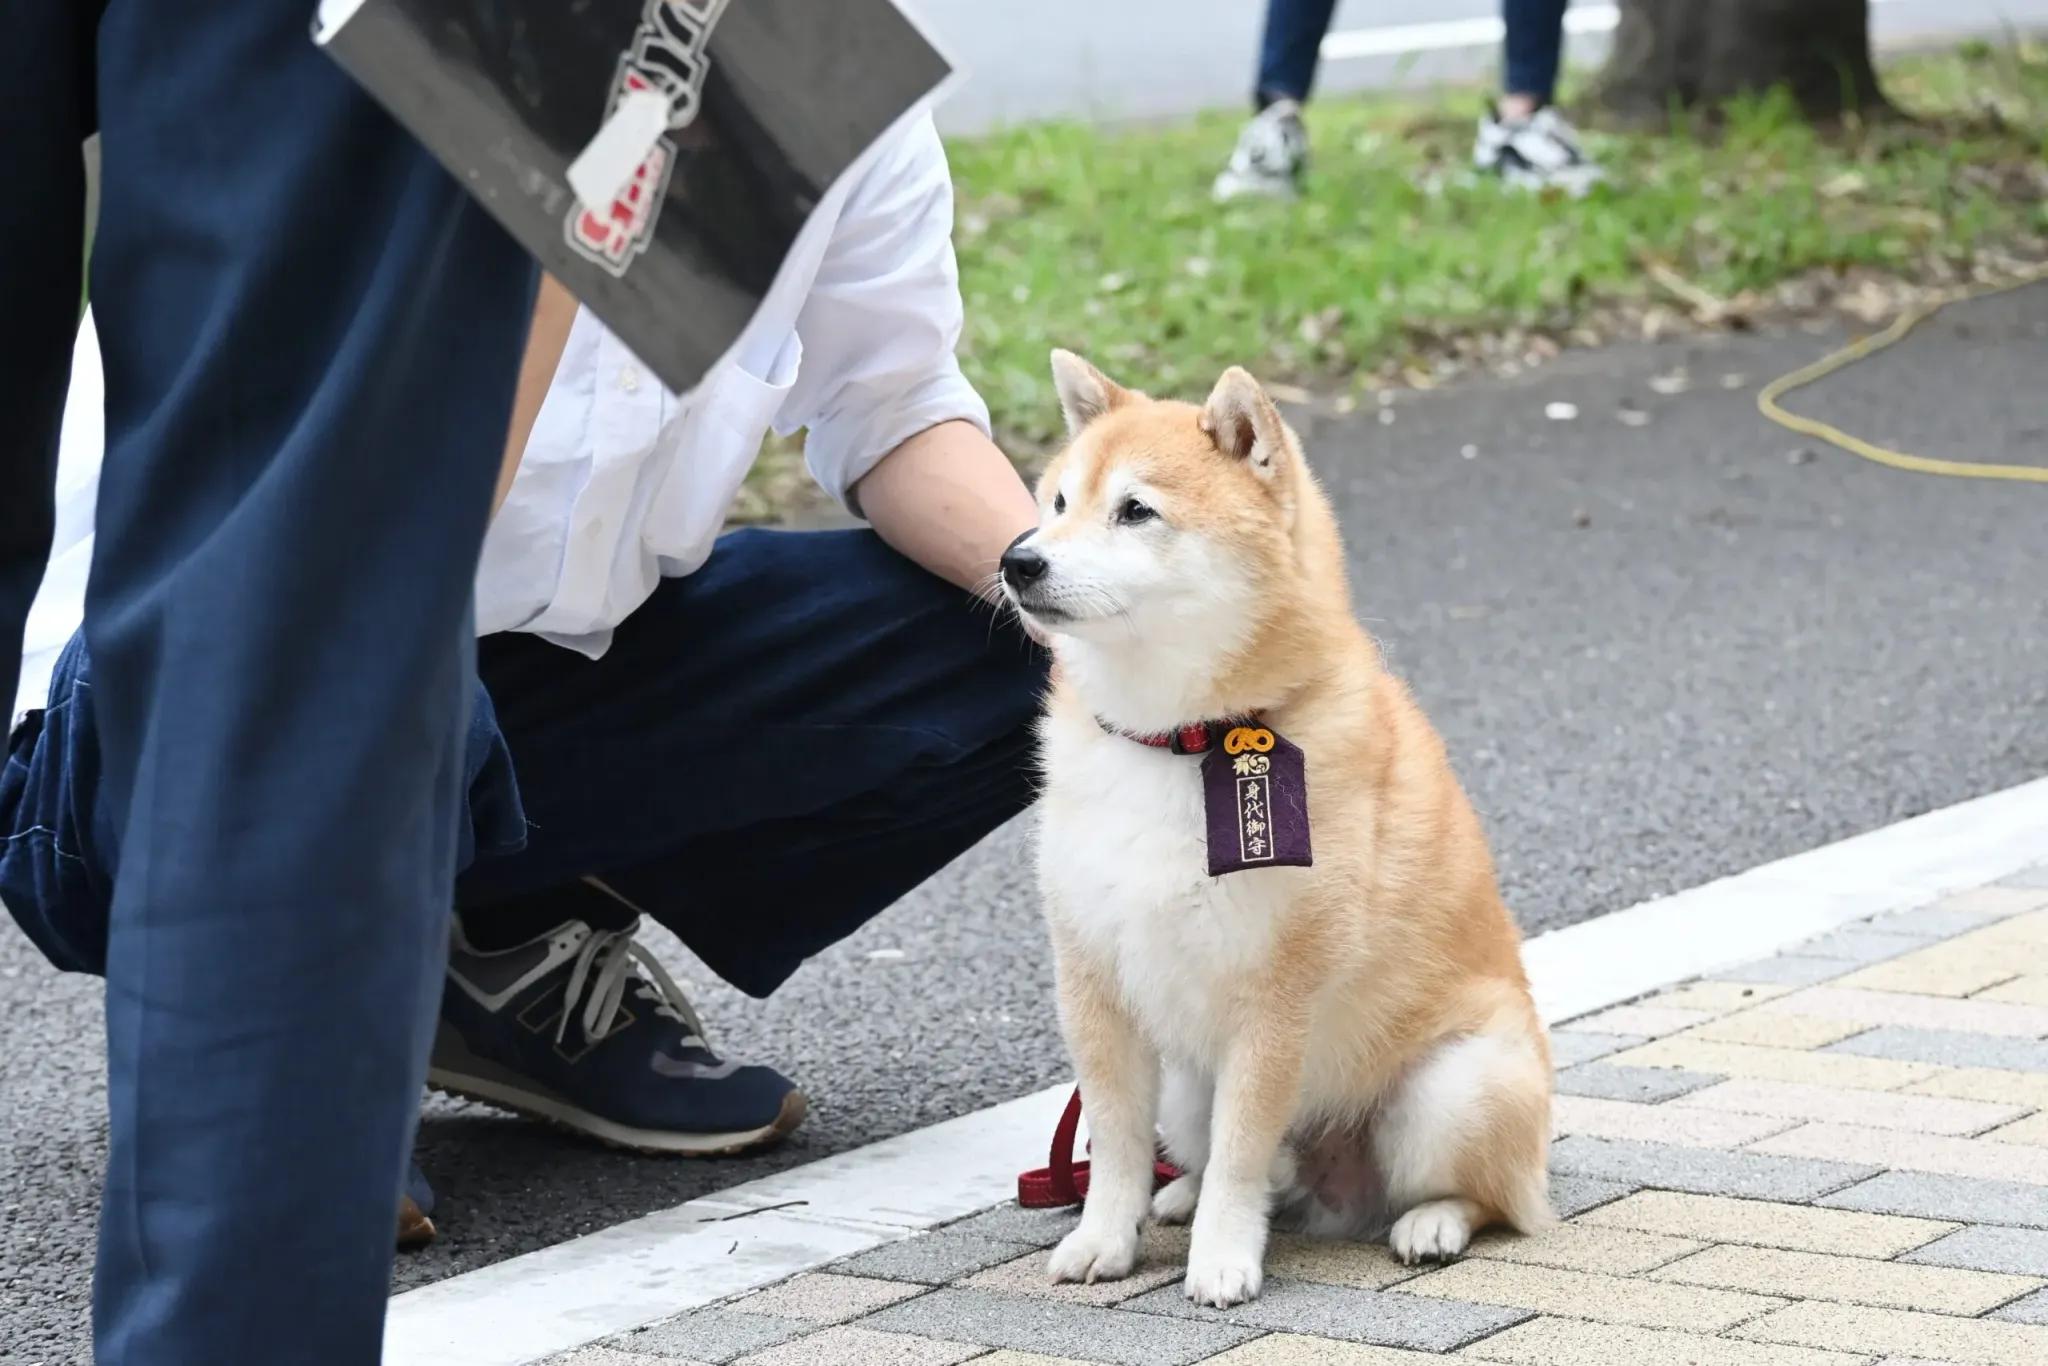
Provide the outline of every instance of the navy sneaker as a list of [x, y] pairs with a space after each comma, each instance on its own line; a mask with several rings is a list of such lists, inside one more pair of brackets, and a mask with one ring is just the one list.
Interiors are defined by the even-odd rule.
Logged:
[[708, 1155], [737, 1153], [778, 1140], [796, 1129], [806, 1114], [806, 1099], [789, 1080], [770, 1068], [722, 1061], [710, 1048], [697, 1015], [673, 979], [633, 937], [637, 919], [622, 929], [602, 929], [572, 918], [548, 934], [513, 948], [487, 954], [472, 946], [456, 925], [428, 1083], [437, 1089], [567, 1127], [612, 1145], [646, 1153]]

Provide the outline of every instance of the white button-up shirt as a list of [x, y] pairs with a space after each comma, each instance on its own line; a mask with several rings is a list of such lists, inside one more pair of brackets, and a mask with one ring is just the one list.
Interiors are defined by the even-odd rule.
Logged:
[[[963, 315], [951, 238], [953, 200], [944, 151], [928, 114], [901, 125], [833, 186], [799, 235], [760, 308], [730, 353], [688, 395], [671, 394], [594, 316], [579, 310], [509, 494], [488, 533], [477, 581], [478, 631], [526, 631], [594, 657], [604, 653], [614, 627], [649, 597], [660, 578], [686, 576], [704, 563], [767, 433], [806, 430], [806, 463], [821, 487], [839, 499], [894, 446], [939, 422], [963, 418], [988, 431], [988, 411], [954, 360]], [[56, 655], [81, 620], [101, 447], [101, 378], [89, 318], [78, 348], [60, 455], [58, 543], [30, 621], [16, 713], [42, 704]]]

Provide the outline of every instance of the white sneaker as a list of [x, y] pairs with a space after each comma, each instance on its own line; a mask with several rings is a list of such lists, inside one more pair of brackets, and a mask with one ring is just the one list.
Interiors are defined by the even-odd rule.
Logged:
[[1247, 196], [1292, 200], [1298, 193], [1298, 183], [1307, 162], [1308, 141], [1298, 101], [1280, 100], [1267, 107], [1243, 127], [1227, 167], [1218, 175], [1211, 190], [1219, 203]]
[[1601, 168], [1586, 156], [1571, 125], [1552, 107], [1545, 106], [1526, 119], [1503, 119], [1492, 106], [1480, 118], [1472, 157], [1477, 170], [1496, 174], [1510, 187], [1535, 190], [1560, 189], [1577, 198], [1607, 178]]

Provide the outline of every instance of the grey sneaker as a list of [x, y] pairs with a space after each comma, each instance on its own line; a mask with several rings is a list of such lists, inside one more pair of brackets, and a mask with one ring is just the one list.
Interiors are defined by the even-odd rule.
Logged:
[[1267, 107], [1243, 127], [1227, 167], [1217, 176], [1212, 188], [1213, 197], [1221, 203], [1249, 195], [1283, 200], [1295, 198], [1308, 156], [1308, 141], [1298, 101], [1280, 100]]
[[646, 1153], [705, 1155], [736, 1153], [777, 1141], [799, 1126], [807, 1109], [803, 1093], [774, 1069], [723, 1060], [710, 1049], [703, 1027], [679, 986], [627, 929], [604, 929], [570, 918], [549, 934], [502, 952], [480, 952], [455, 928], [428, 1081], [434, 1088], [555, 1123], [610, 1144]]
[[1553, 107], [1545, 106], [1526, 119], [1503, 119], [1492, 106], [1480, 118], [1472, 157], [1477, 170], [1497, 175], [1512, 188], [1538, 190], [1559, 189], [1577, 198], [1605, 179], [1604, 171], [1585, 154], [1571, 125]]

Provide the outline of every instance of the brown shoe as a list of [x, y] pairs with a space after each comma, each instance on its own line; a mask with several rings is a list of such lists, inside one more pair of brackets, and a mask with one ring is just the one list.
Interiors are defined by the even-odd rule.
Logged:
[[411, 1195], [401, 1195], [397, 1217], [396, 1244], [398, 1251], [417, 1251], [431, 1244], [436, 1236], [435, 1226]]

